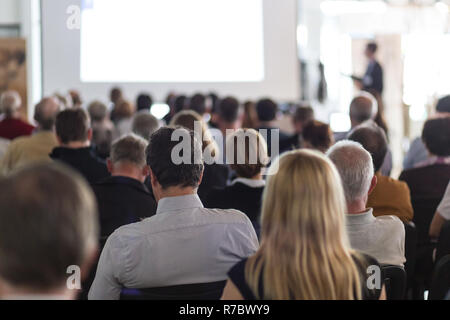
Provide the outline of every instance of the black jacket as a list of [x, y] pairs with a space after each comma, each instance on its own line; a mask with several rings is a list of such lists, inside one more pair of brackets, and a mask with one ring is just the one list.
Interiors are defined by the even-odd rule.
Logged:
[[217, 209], [235, 209], [241, 211], [247, 215], [252, 222], [259, 221], [261, 210], [262, 198], [264, 187], [254, 188], [248, 186], [242, 183], [238, 182], [232, 185], [222, 188], [214, 188], [209, 194], [204, 204], [206, 208]]
[[369, 83], [367, 83], [363, 82], [364, 88], [363, 86], [363, 90], [367, 91], [374, 90], [380, 94], [380, 96], [383, 92], [384, 83], [383, 82], [383, 70], [380, 64], [376, 61], [375, 61], [371, 64], [369, 64], [368, 69], [367, 69], [365, 74], [364, 79], [370, 79]]
[[50, 157], [54, 160], [60, 161], [71, 167], [76, 170], [80, 173], [86, 178], [89, 183], [95, 183], [110, 176], [104, 161], [97, 157], [93, 149], [89, 147], [85, 148], [72, 149], [68, 148], [59, 147], [54, 149], [50, 155]]
[[104, 239], [110, 235], [118, 228], [124, 225], [138, 222], [155, 214], [157, 205], [153, 197], [144, 184], [137, 180], [126, 177], [110, 177], [102, 181], [92, 185], [92, 187], [97, 199], [99, 210], [99, 217], [101, 236]]

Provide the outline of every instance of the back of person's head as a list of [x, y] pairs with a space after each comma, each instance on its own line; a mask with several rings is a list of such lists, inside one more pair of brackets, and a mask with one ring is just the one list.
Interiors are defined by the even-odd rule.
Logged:
[[369, 42], [366, 47], [366, 50], [373, 54], [375, 54], [377, 52], [378, 48], [378, 46], [376, 42]]
[[128, 119], [132, 117], [135, 112], [135, 108], [133, 104], [128, 101], [124, 100], [121, 100], [116, 103], [113, 113], [114, 112], [115, 121], [119, 121], [124, 119]]
[[236, 122], [239, 118], [240, 114], [240, 107], [239, 103], [237, 99], [233, 97], [227, 97], [220, 101], [218, 109], [218, 113], [221, 120], [222, 121], [226, 123], [232, 123]]
[[148, 142], [144, 139], [134, 134], [130, 134], [125, 136], [114, 142], [111, 148], [110, 159], [113, 165], [119, 165], [124, 163], [133, 165], [137, 167], [142, 168], [146, 166], [146, 149]]
[[98, 239], [98, 229], [97, 206], [93, 195], [89, 187], [79, 175], [71, 170], [59, 164], [41, 164], [26, 168], [0, 181], [0, 257], [0, 282], [13, 290], [20, 290], [15, 294], [28, 295], [52, 294], [56, 291], [67, 291], [68, 268], [73, 265], [81, 268], [82, 274], [90, 274], [88, 269], [96, 254]]
[[71, 142], [85, 142], [89, 140], [90, 120], [88, 114], [83, 109], [79, 108], [77, 109], [68, 109], [61, 112], [57, 115], [56, 122], [56, 133], [59, 139], [62, 144], [67, 144]]
[[[167, 189], [171, 187], [194, 188], [198, 188], [202, 178], [204, 166], [202, 159], [202, 146], [199, 140], [195, 137], [194, 133], [184, 128], [178, 127], [163, 127], [157, 131], [152, 135], [146, 152], [147, 156], [147, 162], [154, 177], [162, 188]], [[174, 151], [182, 159], [174, 159], [173, 156]], [[180, 150], [180, 143], [187, 148]], [[174, 141], [176, 137], [181, 139], [177, 141]]]
[[36, 105], [34, 113], [34, 119], [38, 124], [40, 130], [48, 131], [52, 131], [55, 126], [56, 118], [60, 110], [60, 103], [56, 98], [52, 97], [45, 97]]
[[243, 105], [243, 116], [242, 127], [245, 128], [251, 128], [256, 129], [258, 126], [258, 115], [257, 115], [255, 103], [251, 101], [246, 101]]
[[267, 165], [269, 161], [268, 157], [267, 144], [264, 138], [260, 133], [253, 129], [239, 129], [227, 138], [226, 145], [227, 153], [227, 163], [230, 164], [231, 169], [234, 170], [239, 177], [251, 179], [260, 174], [263, 168]]
[[309, 106], [301, 106], [297, 107], [293, 115], [293, 118], [294, 122], [299, 122], [303, 124], [305, 124], [313, 120], [314, 120], [315, 115], [314, 114], [314, 110]]
[[149, 111], [151, 108], [153, 104], [153, 98], [148, 94], [140, 94], [137, 99], [137, 105], [136, 103], [137, 109], [137, 111]]
[[369, 152], [363, 148], [362, 144], [352, 141], [340, 141], [333, 146], [327, 153], [328, 156], [335, 165], [340, 174], [345, 193], [347, 203], [353, 203], [364, 198], [368, 195], [374, 174], [374, 170], [372, 158]]
[[450, 113], [450, 95], [448, 95], [438, 100], [438, 102], [436, 106], [436, 111], [439, 113]]
[[187, 97], [184, 95], [179, 95], [181, 96], [177, 96], [174, 100], [174, 110], [175, 114], [179, 112], [180, 112], [186, 108]]
[[134, 117], [132, 125], [132, 131], [137, 135], [143, 138], [148, 141], [150, 137], [155, 131], [159, 129], [160, 125], [158, 119], [146, 111], [138, 112]]
[[352, 101], [350, 105], [350, 117], [353, 125], [355, 126], [372, 119], [375, 117], [378, 111], [377, 101], [370, 93], [362, 91]]
[[22, 100], [19, 94], [15, 91], [9, 90], [1, 94], [0, 99], [0, 113], [4, 113], [7, 118], [11, 117], [18, 112], [22, 104]]
[[121, 89], [117, 87], [115, 87], [111, 89], [110, 94], [110, 101], [114, 104], [123, 99], [123, 93]]
[[107, 118], [108, 114], [108, 110], [105, 104], [99, 101], [93, 101], [93, 102], [89, 104], [88, 109], [89, 114], [92, 121], [93, 122], [101, 122], [103, 121]]
[[216, 113], [218, 112], [219, 104], [220, 100], [218, 95], [214, 93], [210, 93], [209, 92], [208, 97], [210, 104], [210, 109], [212, 114]]
[[388, 150], [388, 143], [386, 135], [383, 129], [378, 126], [374, 123], [369, 122], [359, 126], [352, 130], [348, 137], [348, 140], [354, 141], [359, 143], [371, 154], [373, 161], [374, 168], [375, 172], [378, 172], [382, 166]]
[[428, 150], [432, 155], [437, 156], [445, 157], [450, 156], [450, 116], [446, 116], [444, 117], [440, 117], [428, 120], [425, 124], [423, 130], [422, 135], [422, 139], [424, 143]]
[[[202, 116], [194, 111], [190, 110], [185, 110], [176, 114], [169, 125], [174, 126], [180, 126], [195, 132], [199, 135], [201, 134], [203, 136], [197, 136], [197, 139], [202, 142], [202, 151], [208, 150], [207, 154], [214, 158], [218, 153], [218, 149], [217, 145], [213, 139], [210, 131], [207, 125]], [[196, 124], [201, 131], [202, 132], [196, 132]], [[206, 163], [210, 164], [210, 159], [205, 159]]]
[[69, 96], [71, 99], [71, 103], [73, 107], [81, 107], [83, 103], [80, 92], [76, 90], [70, 90], [69, 92]]
[[[360, 298], [360, 283], [357, 269], [352, 259], [348, 237], [345, 228], [345, 214], [346, 208], [344, 194], [338, 172], [330, 161], [318, 152], [307, 150], [299, 150], [286, 153], [277, 159], [270, 168], [266, 187], [263, 198], [261, 247], [257, 253], [248, 260], [246, 267], [246, 278], [254, 294], [260, 299], [289, 299], [308, 300], [349, 299]], [[264, 296], [258, 297], [260, 280], [264, 285]]]
[[205, 114], [206, 112], [206, 98], [204, 95], [197, 93], [190, 98], [189, 103], [189, 109], [194, 111], [201, 115]]
[[262, 99], [256, 103], [256, 110], [258, 118], [260, 122], [269, 122], [275, 120], [278, 110], [278, 106], [273, 100], [269, 99]]
[[313, 120], [306, 124], [306, 125], [303, 129], [302, 135], [305, 143], [305, 147], [323, 152], [326, 152], [329, 148], [334, 142], [333, 134], [329, 125], [322, 122], [315, 120]]

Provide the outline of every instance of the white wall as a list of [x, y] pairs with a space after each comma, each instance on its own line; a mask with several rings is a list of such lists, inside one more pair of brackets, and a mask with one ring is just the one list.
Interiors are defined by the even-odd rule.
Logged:
[[0, 0], [0, 24], [17, 24], [21, 22], [20, 7], [20, 1], [14, 0]]
[[[172, 90], [177, 92], [190, 94], [197, 91], [215, 91], [222, 95], [232, 94], [242, 99], [268, 96], [282, 100], [294, 100], [300, 97], [299, 70], [297, 54], [296, 35], [297, 21], [296, 0], [285, 0], [281, 1], [269, 0], [264, 0], [264, 11], [266, 80], [261, 83], [153, 83], [142, 84], [134, 83], [119, 84], [125, 91], [128, 98], [133, 99], [141, 91], [149, 91], [159, 100], [164, 99], [167, 93]], [[57, 92], [64, 92], [70, 89], [77, 89], [82, 92], [85, 100], [99, 99], [105, 99], [110, 88], [117, 84], [109, 83], [80, 83], [80, 30], [70, 30], [66, 27], [67, 9], [71, 4], [79, 5], [80, 0], [43, 0], [43, 80], [44, 94], [48, 95]]]

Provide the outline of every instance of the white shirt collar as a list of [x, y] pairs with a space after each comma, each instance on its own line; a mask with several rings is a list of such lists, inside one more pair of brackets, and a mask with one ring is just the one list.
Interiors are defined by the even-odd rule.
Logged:
[[373, 214], [373, 210], [374, 209], [370, 208], [365, 211], [365, 212], [358, 214], [347, 214], [346, 217], [346, 224], [349, 225], [354, 225], [369, 224], [376, 220], [376, 219]]
[[164, 213], [195, 208], [203, 208], [203, 205], [197, 193], [192, 195], [188, 195], [175, 197], [167, 197], [162, 199], [158, 202], [157, 213], [158, 214]]
[[241, 183], [252, 188], [258, 188], [265, 187], [266, 183], [265, 184], [265, 180], [256, 180], [245, 178], [236, 178], [231, 184], [231, 185], [235, 185], [237, 183]]

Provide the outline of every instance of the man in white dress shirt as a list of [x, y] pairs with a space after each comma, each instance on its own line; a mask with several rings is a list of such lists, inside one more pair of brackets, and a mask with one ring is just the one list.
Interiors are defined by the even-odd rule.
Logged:
[[346, 198], [348, 211], [346, 225], [352, 248], [374, 257], [380, 264], [404, 266], [405, 258], [405, 232], [404, 225], [398, 217], [389, 215], [385, 216], [375, 217], [372, 208], [366, 208], [368, 196], [374, 189], [377, 183], [377, 177], [375, 176], [373, 163], [371, 155], [358, 142], [342, 141], [333, 146], [328, 152], [328, 156], [336, 166], [341, 176]]
[[[186, 129], [165, 127], [152, 135], [147, 151], [147, 163], [150, 168], [151, 183], [158, 206], [156, 215], [141, 222], [119, 228], [109, 238], [101, 255], [95, 279], [89, 294], [89, 299], [119, 299], [122, 288], [136, 289], [162, 287], [190, 284], [209, 283], [226, 280], [228, 271], [242, 259], [251, 255], [258, 249], [259, 244], [252, 224], [245, 214], [235, 210], [217, 210], [205, 209], [196, 192], [201, 182], [204, 168], [203, 161], [194, 161], [197, 155], [202, 153], [201, 143]], [[189, 141], [191, 147], [187, 154], [182, 153], [183, 163], [176, 165], [173, 157], [180, 154], [179, 141], [172, 141], [176, 134]]]

